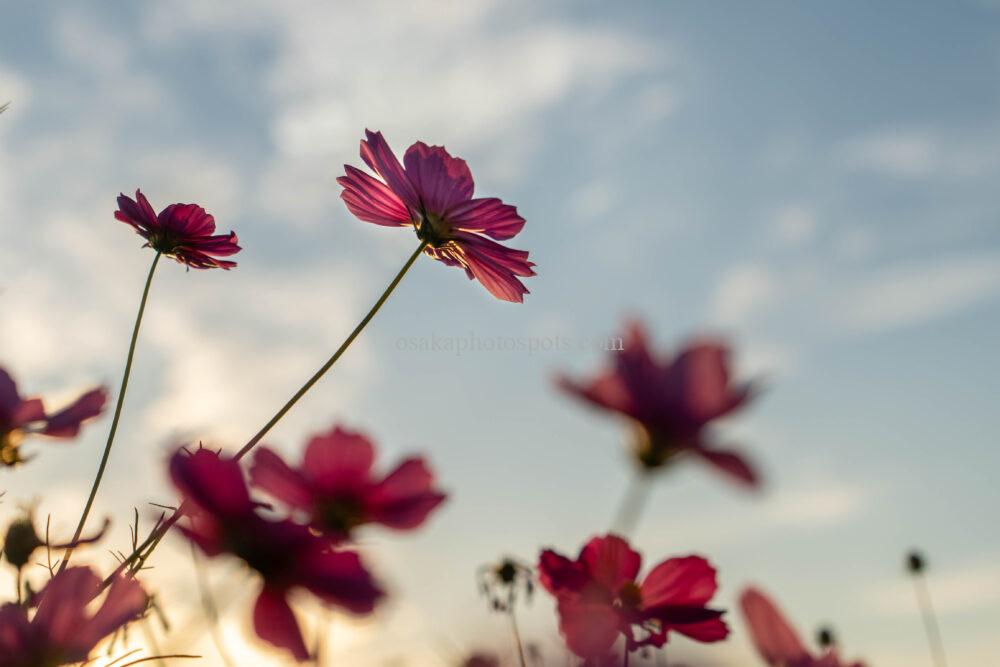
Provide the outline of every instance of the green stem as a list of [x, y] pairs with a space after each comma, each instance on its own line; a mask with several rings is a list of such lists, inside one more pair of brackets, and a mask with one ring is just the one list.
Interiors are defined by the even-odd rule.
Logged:
[[229, 655], [222, 637], [219, 631], [219, 612], [213, 597], [211, 587], [203, 568], [202, 563], [194, 543], [189, 543], [195, 572], [195, 577], [206, 619], [209, 625], [210, 635], [222, 662], [227, 667], [233, 667], [234, 663]]
[[647, 501], [649, 493], [651, 473], [644, 471], [638, 471], [630, 482], [612, 525], [612, 532], [628, 538], [635, 528]]
[[520, 667], [527, 667], [527, 665], [523, 645], [518, 626], [513, 606], [510, 606], [508, 612], [513, 637], [517, 648]]
[[[256, 446], [261, 440], [321, 378], [337, 361], [374, 317], [393, 292], [413, 264], [427, 246], [427, 241], [422, 241], [365, 316], [341, 345], [327, 361], [237, 453], [234, 458], [239, 461]], [[168, 518], [159, 525], [116, 569], [103, 583], [102, 588], [107, 587], [120, 574], [137, 562], [144, 563], [168, 531], [183, 515], [187, 507], [186, 501]]]
[[[88, 498], [70, 544], [74, 544], [78, 542], [83, 532], [108, 463], [123, 407], [139, 333], [153, 277], [162, 253], [156, 252], [148, 273], [133, 330], [125, 366], [109, 433], [99, 466]], [[66, 552], [60, 565], [59, 572], [65, 570], [74, 550], [71, 546]]]
[[243, 447], [238, 451], [234, 458], [239, 461], [256, 446], [260, 441], [286, 414], [326, 373], [334, 365], [373, 318], [388, 299], [412, 265], [427, 246], [427, 241], [422, 241], [379, 298], [342, 344], [327, 361]]
[[928, 643], [933, 662], [936, 667], [947, 667], [947, 658], [940, 630], [933, 607], [928, 586], [923, 574], [918, 572], [913, 575], [915, 590], [918, 603], [922, 615]]

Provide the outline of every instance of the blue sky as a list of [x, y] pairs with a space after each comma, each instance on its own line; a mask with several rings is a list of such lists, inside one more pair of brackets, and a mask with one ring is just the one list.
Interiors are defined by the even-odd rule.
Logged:
[[[408, 654], [414, 664], [435, 664], [476, 645], [507, 646], [502, 621], [487, 614], [473, 584], [474, 567], [507, 552], [531, 559], [544, 544], [570, 550], [607, 527], [628, 478], [619, 425], [555, 395], [550, 380], [557, 370], [589, 371], [604, 361], [595, 350], [452, 354], [406, 350], [399, 338], [440, 336], [597, 338], [614, 334], [625, 316], [641, 315], [666, 349], [702, 330], [730, 336], [743, 376], [764, 376], [770, 388], [754, 407], [724, 429], [768, 472], [767, 492], [748, 497], [692, 464], [662, 478], [634, 538], [648, 558], [701, 551], [719, 565], [726, 604], [751, 581], [773, 591], [806, 630], [831, 622], [850, 651], [881, 667], [927, 665], [920, 628], [900, 566], [904, 550], [918, 544], [930, 554], [943, 631], [954, 665], [982, 665], [996, 655], [1000, 602], [997, 465], [1000, 292], [1000, 6], [990, 2], [680, 3], [519, 2], [339, 3], [191, 2], [21, 3], [5, 8], [0, 29], [0, 99], [13, 101], [0, 123], [0, 304], [9, 320], [0, 330], [0, 359], [29, 390], [66, 396], [91, 381], [115, 382], [149, 255], [112, 214], [116, 194], [142, 187], [156, 205], [196, 200], [242, 238], [239, 270], [203, 274], [165, 265], [156, 278], [123, 427], [98, 510], [117, 518], [115, 539], [125, 542], [124, 506], [170, 498], [161, 459], [178, 438], [240, 445], [340, 341], [414, 247], [411, 235], [357, 222], [342, 207], [334, 181], [366, 128], [381, 129], [398, 152], [420, 138], [468, 159], [480, 192], [517, 204], [529, 224], [511, 245], [529, 249], [539, 270], [523, 307], [499, 303], [455, 270], [422, 259], [344, 362], [268, 438], [273, 445], [295, 452], [307, 435], [339, 420], [372, 433], [391, 460], [414, 449], [427, 452], [453, 499], [426, 530], [409, 536], [370, 534], [365, 548], [396, 596], [372, 624], [336, 623], [332, 650], [351, 664], [382, 664]], [[69, 532], [100, 448], [104, 421], [73, 446], [38, 446], [39, 459], [2, 482], [10, 500], [38, 497], [57, 525]], [[191, 589], [188, 550], [178, 541], [166, 546], [152, 581], [181, 606]], [[679, 647], [739, 665], [756, 664], [737, 618], [736, 634], [724, 648]], [[550, 604], [540, 598], [525, 615], [529, 635], [544, 639], [554, 632]], [[224, 627], [230, 642], [243, 651], [245, 607], [237, 595]], [[225, 565], [213, 571], [220, 589], [233, 590], [242, 575]]]

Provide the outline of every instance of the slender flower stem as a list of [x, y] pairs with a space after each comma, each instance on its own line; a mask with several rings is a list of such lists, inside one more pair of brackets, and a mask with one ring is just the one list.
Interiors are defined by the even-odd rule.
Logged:
[[930, 652], [934, 663], [936, 667], [947, 667], [947, 659], [940, 630], [932, 604], [930, 594], [925, 577], [919, 572], [914, 572], [913, 576], [915, 592], [922, 616]]
[[508, 611], [512, 633], [518, 653], [520, 667], [527, 667], [523, 645], [518, 626], [513, 606], [511, 606]]
[[[233, 457], [239, 461], [256, 446], [265, 436], [323, 376], [334, 365], [382, 307], [427, 245], [427, 241], [422, 241], [393, 279], [379, 298], [351, 333], [327, 361]], [[126, 571], [136, 563], [144, 563], [168, 531], [184, 514], [188, 507], [186, 500], [172, 515], [161, 523], [116, 569], [103, 583], [102, 589], [106, 587], [120, 574]]]
[[613, 523], [612, 531], [625, 537], [629, 536], [635, 528], [647, 501], [649, 493], [651, 472], [639, 471], [635, 475], [628, 486]]
[[[109, 433], [99, 466], [88, 498], [70, 544], [76, 544], [80, 539], [94, 502], [107, 465], [117, 430], [124, 403], [138, 337], [153, 277], [162, 253], [157, 252], [151, 264], [144, 288], [133, 330], [125, 366]], [[66, 552], [60, 565], [59, 572], [65, 571], [74, 550], [71, 546]]]
[[239, 451], [234, 458], [239, 460], [252, 450], [261, 440], [310, 389], [315, 385], [338, 360], [374, 317], [393, 292], [407, 272], [426, 247], [428, 242], [422, 241], [366, 315], [329, 359]]
[[226, 667], [233, 667], [235, 663], [231, 659], [219, 630], [219, 615], [218, 608], [213, 597], [211, 587], [206, 575], [194, 543], [190, 543], [190, 547], [195, 573], [195, 577], [206, 619], [209, 625], [210, 635], [221, 660]]
[[630, 655], [630, 651], [626, 645], [623, 655], [623, 664], [622, 662], [623, 667], [629, 667]]

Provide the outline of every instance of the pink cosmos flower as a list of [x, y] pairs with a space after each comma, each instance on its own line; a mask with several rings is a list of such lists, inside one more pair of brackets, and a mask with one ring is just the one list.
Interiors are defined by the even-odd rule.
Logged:
[[399, 530], [414, 529], [423, 523], [431, 512], [445, 500], [446, 495], [435, 489], [433, 475], [422, 458], [407, 458], [386, 476], [376, 476], [372, 469], [375, 456], [374, 446], [364, 435], [334, 426], [330, 431], [313, 437], [308, 443], [299, 469], [292, 469], [274, 452], [266, 448], [257, 449], [250, 475], [252, 484], [307, 516], [312, 527], [335, 539], [346, 539], [354, 528], [367, 523], [377, 523]]
[[814, 654], [806, 649], [795, 630], [790, 626], [773, 601], [762, 592], [750, 587], [741, 595], [740, 604], [754, 644], [765, 663], [771, 667], [865, 667], [861, 661], [845, 662], [840, 659], [835, 648], [830, 648], [820, 653]]
[[138, 234], [147, 240], [147, 246], [189, 267], [198, 269], [221, 268], [227, 270], [236, 266], [236, 262], [217, 259], [235, 254], [241, 250], [235, 233], [215, 235], [215, 218], [196, 204], [175, 203], [168, 206], [157, 215], [145, 196], [138, 189], [134, 200], [120, 193], [115, 218], [132, 226]]
[[262, 577], [263, 587], [256, 600], [253, 615], [254, 628], [258, 636], [269, 643], [287, 650], [299, 661], [308, 660], [309, 656], [297, 621], [287, 599], [292, 590], [301, 588], [309, 591], [325, 603], [338, 606], [356, 614], [369, 614], [383, 595], [355, 552], [333, 550], [327, 540], [312, 533], [308, 527], [286, 520], [273, 520], [259, 515], [259, 504], [252, 501], [239, 462], [204, 449], [191, 453], [181, 450], [170, 459], [170, 472], [173, 483], [194, 508], [189, 527], [180, 527], [183, 533], [210, 557], [228, 553], [241, 559]]
[[705, 339], [693, 341], [673, 358], [657, 358], [651, 350], [643, 327], [637, 321], [628, 326], [622, 340], [622, 350], [611, 352], [611, 367], [583, 383], [561, 376], [557, 383], [564, 391], [597, 407], [619, 413], [631, 419], [636, 428], [635, 447], [639, 461], [647, 470], [661, 467], [678, 454], [686, 452], [697, 456], [740, 483], [752, 486], [758, 485], [758, 475], [745, 458], [736, 452], [716, 446], [707, 433], [711, 423], [741, 408], [752, 397], [754, 386], [749, 383], [735, 385], [730, 381], [729, 350], [722, 342]]
[[494, 655], [486, 653], [474, 653], [461, 661], [460, 667], [501, 667], [500, 660]]
[[82, 423], [101, 414], [107, 400], [107, 391], [103, 388], [95, 388], [85, 393], [67, 407], [52, 414], [47, 413], [40, 398], [22, 398], [12, 377], [0, 367], [0, 462], [9, 467], [26, 460], [20, 456], [19, 447], [25, 436], [35, 434], [60, 439], [73, 438], [78, 434]]
[[[715, 569], [704, 559], [696, 556], [668, 559], [655, 566], [640, 583], [637, 579], [641, 565], [641, 556], [621, 537], [610, 535], [592, 538], [582, 549], [575, 561], [551, 550], [542, 551], [538, 566], [541, 585], [556, 598], [561, 632], [570, 650], [585, 660], [594, 661], [606, 656], [620, 635], [626, 639], [625, 650], [632, 651], [644, 646], [662, 647], [667, 641], [670, 630], [702, 642], [720, 641], [728, 635], [728, 629], [721, 617], [724, 612], [706, 607], [717, 590]], [[636, 628], [644, 633], [644, 637], [637, 636]]]
[[140, 617], [146, 609], [147, 597], [137, 580], [120, 577], [113, 582], [100, 605], [95, 608], [92, 603], [100, 593], [102, 581], [87, 567], [70, 567], [53, 577], [37, 596], [37, 608], [31, 618], [27, 606], [10, 603], [0, 606], [0, 667], [49, 667], [86, 662], [95, 646], [104, 638], [126, 624]]
[[401, 165], [381, 133], [366, 130], [366, 139], [361, 141], [360, 157], [382, 181], [350, 165], [345, 165], [346, 175], [337, 179], [343, 190], [341, 197], [353, 215], [364, 221], [385, 226], [413, 227], [419, 239], [427, 242], [426, 254], [448, 265], [464, 268], [469, 278], [479, 280], [490, 293], [502, 300], [520, 303], [528, 291], [518, 278], [536, 275], [527, 252], [506, 247], [490, 239], [509, 240], [520, 232], [525, 222], [514, 207], [494, 198], [473, 198], [474, 184], [471, 173], [465, 161], [451, 156], [444, 148], [417, 142], [408, 148]]

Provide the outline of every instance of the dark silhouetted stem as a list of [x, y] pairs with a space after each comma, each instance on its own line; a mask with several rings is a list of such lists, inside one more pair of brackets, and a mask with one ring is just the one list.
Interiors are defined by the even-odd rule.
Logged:
[[196, 577], [196, 581], [205, 615], [209, 625], [210, 635], [221, 660], [228, 667], [233, 667], [235, 663], [231, 659], [219, 631], [219, 612], [214, 600], [209, 582], [205, 574], [203, 566], [195, 545], [191, 542], [190, 547]]
[[[156, 252], [148, 273], [133, 330], [121, 383], [108, 437], [91, 490], [78, 524], [70, 543], [75, 544], [79, 541], [90, 513], [108, 463], [110, 454], [114, 441], [123, 407], [139, 333], [153, 277], [162, 253]], [[65, 571], [74, 550], [71, 546], [66, 552], [60, 565], [59, 572]]]
[[[239, 461], [256, 446], [265, 436], [291, 409], [330, 369], [339, 359], [379, 311], [428, 244], [425, 240], [418, 246], [369, 311], [340, 346], [327, 361], [236, 454], [234, 458]], [[133, 564], [144, 563], [168, 531], [184, 514], [189, 505], [185, 502], [168, 518], [159, 525], [116, 569], [104, 582], [102, 588], [107, 587], [115, 577], [131, 568], [137, 571]]]
[[260, 441], [291, 409], [329, 370], [339, 359], [377, 313], [393, 292], [412, 265], [427, 246], [427, 242], [423, 240], [366, 315], [329, 359], [243, 447], [236, 455], [234, 459], [239, 460], [253, 449]]
[[612, 531], [627, 538], [635, 528], [640, 518], [648, 498], [650, 486], [650, 473], [643, 471], [638, 471], [627, 487], [626, 492], [612, 525]]
[[516, 618], [515, 612], [512, 605], [508, 610], [508, 611], [513, 639], [517, 648], [520, 667], [527, 667], [523, 645]]
[[947, 660], [940, 630], [932, 604], [930, 595], [926, 580], [922, 572], [914, 572], [913, 578], [917, 602], [922, 615], [929, 648], [935, 667], [947, 667]]

